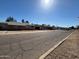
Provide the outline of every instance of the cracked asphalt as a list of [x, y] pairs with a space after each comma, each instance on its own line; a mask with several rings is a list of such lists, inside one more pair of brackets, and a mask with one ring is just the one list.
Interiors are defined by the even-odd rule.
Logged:
[[57, 30], [55, 31], [50, 31], [44, 32], [30, 33], [15, 34], [9, 35], [11, 34], [7, 35], [0, 35], [0, 59], [37, 59], [43, 54], [47, 51], [52, 47], [58, 43], [60, 41], [69, 35], [72, 31]]

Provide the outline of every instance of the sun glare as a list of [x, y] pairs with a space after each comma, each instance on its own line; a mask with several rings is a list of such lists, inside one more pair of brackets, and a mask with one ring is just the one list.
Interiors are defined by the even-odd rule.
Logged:
[[53, 4], [53, 0], [41, 0], [41, 7], [44, 9], [49, 9], [52, 5]]
[[50, 0], [44, 0], [44, 4], [47, 5], [50, 3]]

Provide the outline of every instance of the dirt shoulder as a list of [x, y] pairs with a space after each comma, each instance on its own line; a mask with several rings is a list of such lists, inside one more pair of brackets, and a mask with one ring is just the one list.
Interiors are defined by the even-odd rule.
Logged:
[[79, 30], [76, 30], [71, 36], [60, 45], [53, 51], [44, 59], [79, 59]]

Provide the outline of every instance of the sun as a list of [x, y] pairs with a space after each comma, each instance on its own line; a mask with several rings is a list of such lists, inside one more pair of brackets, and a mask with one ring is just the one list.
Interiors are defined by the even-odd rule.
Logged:
[[50, 1], [51, 0], [43, 0], [43, 2], [45, 5], [49, 5]]
[[52, 5], [53, 4], [53, 0], [41, 0], [41, 7], [44, 9], [49, 9]]

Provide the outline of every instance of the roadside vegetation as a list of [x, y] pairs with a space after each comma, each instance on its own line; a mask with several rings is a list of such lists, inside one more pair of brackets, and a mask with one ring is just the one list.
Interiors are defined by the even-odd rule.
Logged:
[[0, 30], [66, 30], [79, 29], [79, 25], [78, 24], [75, 28], [75, 26], [67, 27], [62, 27], [53, 25], [45, 24], [35, 24], [28, 21], [29, 20], [22, 19], [21, 22], [19, 22], [14, 18], [10, 16], [6, 18], [8, 19], [5, 20], [5, 22], [0, 22]]

